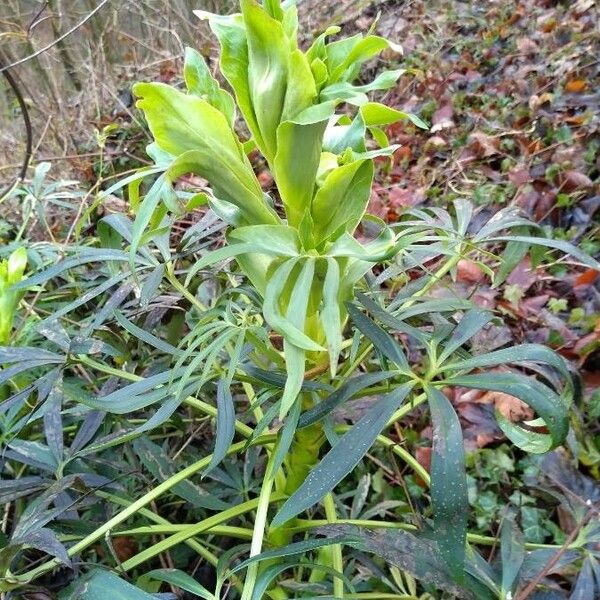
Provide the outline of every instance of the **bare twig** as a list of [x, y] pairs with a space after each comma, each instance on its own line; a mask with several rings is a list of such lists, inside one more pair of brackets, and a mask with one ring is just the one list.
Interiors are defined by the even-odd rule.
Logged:
[[534, 592], [536, 587], [558, 562], [563, 555], [578, 536], [583, 527], [588, 523], [593, 516], [598, 514], [598, 509], [592, 505], [583, 518], [568, 536], [563, 544], [546, 564], [543, 568], [530, 582], [524, 589], [515, 596], [515, 600], [525, 600]]
[[49, 0], [45, 0], [45, 1], [41, 7], [34, 16], [31, 21], [27, 28], [27, 35], [29, 36], [36, 25], [40, 24], [42, 14], [44, 13], [48, 6]]
[[102, 0], [98, 6], [94, 9], [84, 18], [74, 26], [62, 35], [45, 46], [33, 53], [6, 66], [0, 67], [0, 72], [5, 72], [9, 69], [22, 64], [42, 54], [59, 43], [73, 33], [83, 25], [100, 10], [104, 6], [111, 0]]
[[32, 128], [27, 105], [15, 80], [10, 72], [6, 67], [0, 70], [16, 97], [21, 110], [23, 121], [25, 127], [26, 143], [25, 153], [19, 173], [14, 181], [8, 185], [5, 189], [0, 192], [0, 203], [12, 190], [17, 185], [25, 178], [32, 154], [33, 142], [33, 137]]

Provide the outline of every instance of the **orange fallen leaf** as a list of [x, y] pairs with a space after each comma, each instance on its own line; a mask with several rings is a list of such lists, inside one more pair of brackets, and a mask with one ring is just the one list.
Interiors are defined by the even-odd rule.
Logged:
[[594, 269], [586, 269], [585, 271], [577, 276], [574, 283], [574, 286], [590, 285], [594, 283], [600, 273]]
[[273, 183], [273, 177], [268, 171], [264, 170], [257, 174], [257, 178], [260, 184], [262, 189], [267, 189], [271, 187]]
[[409, 146], [402, 146], [394, 152], [394, 156], [397, 160], [410, 159], [411, 155], [411, 150]]
[[585, 90], [587, 86], [587, 82], [585, 80], [577, 79], [568, 81], [565, 85], [565, 91], [572, 93], [579, 93]]

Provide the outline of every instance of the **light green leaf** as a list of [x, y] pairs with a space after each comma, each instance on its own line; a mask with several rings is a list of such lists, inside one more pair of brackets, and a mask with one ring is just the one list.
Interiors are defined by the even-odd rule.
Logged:
[[342, 323], [340, 307], [340, 269], [337, 260], [333, 258], [327, 258], [327, 270], [323, 287], [323, 303], [320, 314], [320, 321], [324, 331], [329, 354], [330, 370], [331, 376], [335, 377], [339, 357], [342, 345]]
[[373, 176], [373, 165], [371, 161], [358, 160], [349, 164], [332, 169], [327, 175], [323, 183], [317, 192], [312, 204], [312, 217], [315, 224], [315, 239], [318, 244], [332, 236], [337, 231], [346, 231], [352, 234], [364, 215], [369, 199]]
[[[308, 306], [315, 268], [315, 260], [310, 258], [305, 260], [301, 270], [292, 289], [286, 314], [287, 321], [299, 331], [304, 332]], [[288, 375], [281, 402], [280, 411], [280, 419], [285, 416], [296, 399], [301, 389], [304, 378], [305, 366], [305, 356], [304, 349], [295, 346], [287, 338], [284, 343], [284, 351]]]
[[277, 153], [274, 160], [274, 176], [284, 204], [289, 224], [293, 227], [298, 227], [304, 216], [310, 210], [321, 153], [321, 144], [327, 121], [323, 120], [310, 124], [298, 124], [291, 121], [287, 121], [279, 125], [277, 132]]
[[423, 129], [428, 129], [427, 124], [421, 119], [418, 116], [398, 110], [376, 102], [370, 102], [361, 106], [360, 110], [366, 126], [375, 126], [388, 125], [398, 121], [408, 119], [415, 125]]
[[285, 261], [280, 265], [276, 269], [268, 283], [263, 305], [263, 313], [265, 318], [271, 327], [285, 338], [291, 344], [300, 349], [311, 351], [321, 351], [326, 350], [308, 337], [305, 333], [295, 326], [285, 317], [281, 314], [280, 304], [285, 287], [296, 263], [297, 259], [292, 258]]
[[343, 55], [339, 51], [334, 54], [330, 49], [336, 44], [334, 43], [327, 46], [330, 75], [329, 81], [333, 83], [340, 80], [347, 81], [352, 81], [358, 74], [361, 65], [371, 58], [387, 48], [391, 48], [399, 52], [401, 51], [400, 47], [384, 38], [372, 35], [365, 36], [367, 37], [357, 36], [348, 39], [353, 41], [352, 46], [348, 45], [343, 49], [350, 51]]
[[213, 106], [223, 113], [232, 128], [235, 120], [235, 106], [234, 101], [230, 94], [221, 88], [217, 80], [213, 78], [202, 55], [192, 48], [186, 47], [185, 51], [184, 74], [185, 83], [189, 92], [198, 96], [206, 100]]
[[265, 202], [262, 191], [240, 143], [223, 114], [201, 98], [184, 94], [167, 85], [158, 83], [141, 83], [134, 86], [134, 92], [140, 99], [137, 104], [144, 112], [155, 140], [163, 149], [178, 157], [166, 172], [171, 181], [184, 174], [192, 172], [207, 179], [217, 197], [235, 204], [249, 222], [276, 224], [280, 221], [273, 209]]
[[264, 251], [272, 255], [285, 256], [295, 256], [299, 254], [300, 250], [300, 241], [297, 232], [292, 228], [282, 225], [252, 225], [244, 227], [238, 228], [229, 234], [230, 239], [242, 242], [253, 244], [264, 249]]
[[252, 132], [260, 149], [269, 162], [273, 162], [277, 148], [277, 129], [282, 119], [288, 78], [290, 43], [286, 36], [280, 21], [269, 16], [260, 5], [253, 0], [240, 0], [247, 38], [248, 52], [248, 65], [247, 76], [252, 108], [260, 134], [258, 137]]
[[334, 100], [343, 101], [360, 106], [368, 102], [368, 98], [367, 93], [378, 90], [386, 90], [392, 88], [402, 74], [407, 72], [403, 69], [385, 71], [379, 74], [374, 80], [367, 84], [361, 85], [353, 85], [347, 82], [340, 82], [329, 85], [322, 89], [319, 97], [321, 101]]

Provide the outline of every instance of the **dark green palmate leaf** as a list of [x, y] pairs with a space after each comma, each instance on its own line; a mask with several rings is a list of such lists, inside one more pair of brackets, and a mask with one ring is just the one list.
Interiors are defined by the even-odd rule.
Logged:
[[229, 383], [221, 379], [217, 385], [217, 412], [218, 410], [215, 449], [211, 461], [204, 474], [205, 476], [216, 467], [225, 457], [230, 446], [233, 441], [235, 433], [235, 408], [232, 395], [229, 387]]
[[[173, 475], [177, 472], [177, 463], [171, 460], [166, 456], [162, 448], [145, 437], [140, 437], [133, 441], [133, 447], [141, 462], [148, 471], [155, 477], [157, 481], [162, 481]], [[185, 500], [195, 507], [201, 507], [216, 510], [222, 510], [228, 508], [227, 504], [210, 494], [206, 491], [189, 480], [185, 480], [178, 483], [172, 488], [172, 492]]]
[[349, 430], [344, 434], [316, 468], [311, 471], [302, 485], [285, 503], [273, 520], [272, 525], [277, 526], [281, 525], [301, 512], [309, 508], [324, 497], [330, 491], [353, 469], [364, 456], [384, 428], [389, 419], [408, 395], [414, 384], [410, 382], [402, 385], [385, 396], [380, 400]]
[[391, 371], [380, 371], [378, 372], [370, 373], [359, 375], [350, 379], [329, 396], [301, 415], [298, 424], [299, 427], [306, 427], [321, 420], [338, 406], [351, 398], [358, 392], [373, 384], [389, 379], [398, 373]]
[[493, 318], [490, 312], [477, 309], [473, 309], [466, 312], [454, 330], [451, 336], [444, 343], [442, 351], [439, 356], [439, 361], [444, 361], [453, 353], [478, 332]]
[[362, 333], [371, 340], [375, 348], [396, 365], [404, 373], [410, 373], [410, 368], [405, 355], [400, 345], [390, 335], [362, 313], [352, 303], [347, 303], [348, 311], [353, 322]]
[[257, 555], [243, 561], [232, 569], [233, 574], [245, 568], [254, 563], [270, 559], [283, 558], [317, 550], [335, 544], [344, 543], [351, 544], [357, 540], [354, 536], [338, 534], [339, 535], [327, 538], [314, 538], [289, 544], [284, 547], [265, 551]]

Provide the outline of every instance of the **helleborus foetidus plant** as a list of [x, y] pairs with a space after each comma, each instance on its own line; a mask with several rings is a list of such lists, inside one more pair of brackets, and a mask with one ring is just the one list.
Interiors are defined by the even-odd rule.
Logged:
[[[542, 243], [598, 267], [566, 242], [532, 237], [535, 226], [508, 207], [478, 227], [470, 203], [457, 199], [450, 208], [413, 209], [392, 227], [365, 215], [376, 158], [393, 154], [382, 127], [404, 118], [423, 126], [418, 118], [369, 100], [368, 92], [392, 88], [402, 71], [386, 71], [367, 84], [355, 84], [361, 65], [394, 44], [372, 34], [336, 40], [337, 28], [328, 28], [305, 52], [298, 47], [296, 9], [290, 2], [241, 0], [241, 13], [227, 16], [202, 13], [221, 44], [220, 68], [235, 96], [221, 88], [199, 53], [187, 49], [184, 68], [185, 91], [159, 83], [138, 83], [134, 90], [155, 139], [148, 150], [156, 165], [124, 180], [136, 218], [133, 226], [124, 215], [109, 215], [98, 226], [99, 237], [109, 248], [75, 247], [68, 258], [12, 288], [43, 285], [86, 263], [101, 263], [101, 275], [82, 296], [87, 303], [116, 288], [85, 325], [86, 339], [71, 338], [56, 320], [82, 305], [78, 296], [44, 321], [44, 334], [61, 352], [43, 352], [34, 367], [53, 369], [40, 379], [38, 401], [44, 403], [45, 438], [56, 456], [46, 465], [59, 479], [85, 445], [78, 433], [72, 444], [80, 450], [66, 451], [56, 430], [62, 428], [62, 373], [77, 365], [128, 383], [105, 393], [81, 393], [88, 382], [67, 386], [93, 423], [87, 429], [101, 426], [97, 414], [123, 416], [157, 405], [154, 415], [96, 442], [101, 450], [133, 441], [143, 463], [161, 474], [161, 484], [129, 503], [116, 496], [104, 496], [124, 508], [64, 551], [54, 538], [42, 549], [56, 558], [15, 576], [6, 565], [3, 591], [25, 584], [111, 535], [140, 535], [140, 528], [121, 528], [133, 516], [151, 520], [143, 535], [158, 527], [167, 536], [117, 566], [130, 573], [182, 543], [216, 566], [217, 584], [214, 594], [179, 572], [150, 571], [138, 579], [139, 586], [156, 591], [152, 578], [215, 600], [228, 579], [244, 600], [288, 598], [288, 591], [274, 581], [287, 569], [294, 569], [297, 585], [318, 586], [327, 575], [334, 598], [353, 590], [342, 546], [382, 556], [386, 562], [461, 598], [506, 598], [515, 590], [514, 564], [499, 578], [469, 543], [483, 538], [467, 534], [467, 499], [463, 441], [459, 419], [443, 389], [457, 387], [498, 391], [517, 396], [534, 409], [540, 418], [520, 426], [498, 415], [498, 425], [517, 446], [529, 452], [545, 452], [563, 443], [568, 431], [568, 411], [573, 389], [564, 361], [544, 346], [529, 344], [478, 354], [466, 351], [471, 339], [490, 323], [493, 314], [464, 299], [426, 297], [429, 290], [465, 256], [473, 257], [497, 284], [521, 260], [529, 244]], [[407, 531], [390, 531], [383, 536], [334, 524], [321, 539], [307, 534], [317, 525], [296, 518], [320, 502], [328, 524], [337, 523], [340, 499], [332, 492], [376, 443], [411, 467], [430, 490], [419, 524], [400, 522]], [[215, 451], [177, 471], [144, 434], [169, 424], [180, 404], [216, 420]], [[264, 447], [267, 461], [258, 486], [232, 505], [186, 485], [195, 473], [212, 474], [227, 456], [243, 454], [253, 445]], [[163, 285], [170, 285], [195, 307], [187, 316], [189, 331], [177, 348], [133, 323]], [[200, 244], [174, 253], [168, 243], [169, 225], [182, 213], [206, 202], [227, 225], [226, 246], [214, 251], [194, 226], [184, 235]], [[433, 430], [431, 474], [384, 430], [427, 402]], [[89, 356], [99, 354], [108, 362], [118, 351], [90, 335], [110, 326], [148, 346], [164, 370], [138, 369], [135, 360], [120, 369]], [[235, 554], [214, 555], [216, 545], [199, 540], [230, 521], [252, 514], [250, 557], [230, 569]], [[234, 288], [235, 274], [223, 273], [228, 285], [208, 311], [191, 291], [197, 280], [227, 259], [235, 259], [251, 284]], [[213, 512], [196, 523], [172, 524], [145, 508], [167, 492]], [[358, 395], [376, 397], [353, 426], [337, 424], [331, 416], [335, 408]], [[264, 194], [247, 156], [257, 148], [274, 177], [276, 192]], [[401, 288], [387, 280], [434, 259], [437, 271]], [[209, 191], [190, 197], [174, 187], [176, 179], [191, 172], [207, 180]], [[94, 573], [82, 583], [94, 592], [108, 585], [133, 595], [131, 585]], [[37, 353], [36, 348], [1, 349], [5, 365]], [[231, 388], [246, 395], [248, 410], [238, 420]], [[361, 220], [378, 232], [362, 244], [354, 235]], [[12, 410], [6, 431], [21, 431], [19, 408]], [[510, 243], [502, 259], [481, 246]], [[174, 261], [188, 269], [186, 286], [175, 277]], [[351, 343], [342, 341], [348, 314], [355, 329]], [[143, 199], [139, 191], [142, 177], [156, 177]], [[27, 541], [18, 538], [9, 549], [9, 562]], [[360, 520], [363, 527], [388, 527], [389, 521]], [[129, 247], [129, 252], [116, 248], [107, 228]], [[404, 347], [409, 344], [422, 359], [409, 362]], [[239, 117], [244, 119], [250, 139], [239, 137]], [[387, 267], [375, 278], [368, 273], [377, 262]], [[512, 528], [505, 528], [503, 547], [508, 549]], [[272, 330], [283, 338], [283, 348], [272, 342]], [[427, 568], [414, 562], [414, 554], [428, 559]], [[316, 552], [312, 563], [296, 556]], [[184, 264], [194, 254], [201, 256], [188, 268]], [[268, 432], [279, 414], [281, 427]], [[269, 524], [270, 506], [280, 505]], [[265, 530], [269, 549], [262, 553]], [[520, 227], [519, 236], [505, 234]]]
[[[385, 71], [367, 85], [354, 85], [362, 64], [394, 44], [376, 35], [357, 35], [336, 41], [327, 41], [340, 28], [332, 27], [319, 36], [305, 53], [297, 45], [297, 7], [243, 0], [240, 14], [224, 16], [198, 12], [199, 17], [207, 19], [221, 46], [220, 69], [235, 93], [236, 102], [212, 77], [200, 53], [187, 49], [184, 71], [187, 93], [161, 83], [140, 83], [133, 88], [155, 139], [151, 153], [168, 166], [147, 198], [135, 224], [141, 232], [159, 198], [168, 195], [170, 183], [179, 175], [192, 172], [206, 179], [211, 189], [207, 202], [230, 226], [227, 246], [202, 258], [189, 273], [188, 280], [209, 264], [234, 256], [263, 298], [263, 315], [270, 326], [283, 337], [288, 376], [279, 414], [286, 415], [300, 390], [307, 360], [313, 365], [329, 356], [330, 370], [334, 375], [342, 342], [342, 326], [346, 317], [344, 302], [350, 299], [354, 285], [374, 263], [393, 253], [398, 240], [381, 222], [379, 237], [363, 245], [352, 236], [365, 213], [371, 189], [375, 157], [391, 155], [397, 147], [389, 146], [380, 127], [408, 117], [421, 126], [418, 118], [368, 100], [367, 91], [392, 88], [403, 70]], [[274, 207], [274, 199], [263, 192], [247, 157], [248, 149], [255, 145], [261, 151], [272, 173], [283, 208], [283, 216]], [[252, 136], [244, 145], [235, 130], [236, 104]], [[357, 107], [353, 119], [335, 111], [342, 101]], [[377, 140], [385, 145], [381, 148], [369, 142]]]

